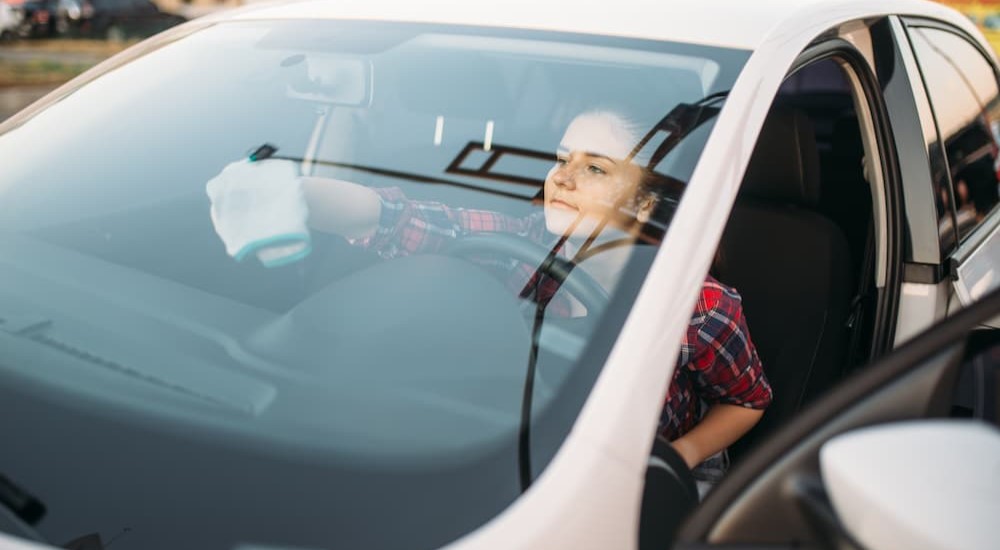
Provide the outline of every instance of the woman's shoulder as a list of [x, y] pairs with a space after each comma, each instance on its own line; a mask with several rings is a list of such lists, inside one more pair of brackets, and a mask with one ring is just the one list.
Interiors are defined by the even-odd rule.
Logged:
[[721, 282], [710, 275], [708, 275], [703, 283], [697, 309], [704, 311], [720, 310], [729, 311], [740, 308], [742, 298], [736, 289]]

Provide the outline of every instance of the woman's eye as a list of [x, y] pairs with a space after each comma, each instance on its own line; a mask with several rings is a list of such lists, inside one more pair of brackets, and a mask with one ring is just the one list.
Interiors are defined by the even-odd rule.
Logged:
[[567, 164], [567, 160], [564, 158], [557, 158], [555, 162], [556, 166], [564, 166]]
[[589, 165], [588, 167], [588, 171], [593, 174], [599, 175], [603, 175], [606, 174], [606, 171], [600, 167], [596, 165]]

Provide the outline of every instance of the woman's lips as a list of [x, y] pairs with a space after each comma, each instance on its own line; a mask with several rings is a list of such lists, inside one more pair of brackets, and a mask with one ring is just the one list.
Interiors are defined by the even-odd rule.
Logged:
[[575, 211], [579, 209], [571, 204], [557, 199], [553, 199], [550, 203], [551, 207], [562, 209]]

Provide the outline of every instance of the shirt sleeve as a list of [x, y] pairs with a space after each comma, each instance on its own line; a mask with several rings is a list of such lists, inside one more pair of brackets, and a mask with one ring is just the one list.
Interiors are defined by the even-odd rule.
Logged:
[[730, 288], [710, 288], [706, 285], [699, 306], [696, 352], [689, 366], [695, 377], [695, 392], [710, 405], [716, 403], [731, 404], [756, 409], [765, 409], [771, 402], [772, 392], [755, 348], [750, 338], [739, 295]]
[[416, 253], [439, 252], [452, 240], [471, 233], [482, 232], [501, 232], [527, 236], [534, 231], [533, 218], [515, 218], [495, 211], [457, 208], [433, 201], [419, 201], [408, 199], [399, 188], [374, 188], [381, 202], [379, 225], [372, 237], [355, 241], [354, 244], [373, 250], [386, 259]]

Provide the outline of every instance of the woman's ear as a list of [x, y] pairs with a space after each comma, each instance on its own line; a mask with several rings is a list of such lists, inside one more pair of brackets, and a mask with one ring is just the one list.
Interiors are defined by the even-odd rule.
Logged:
[[655, 199], [652, 197], [647, 197], [640, 200], [638, 206], [636, 213], [636, 220], [643, 224], [647, 223], [650, 219], [652, 213], [655, 206]]

